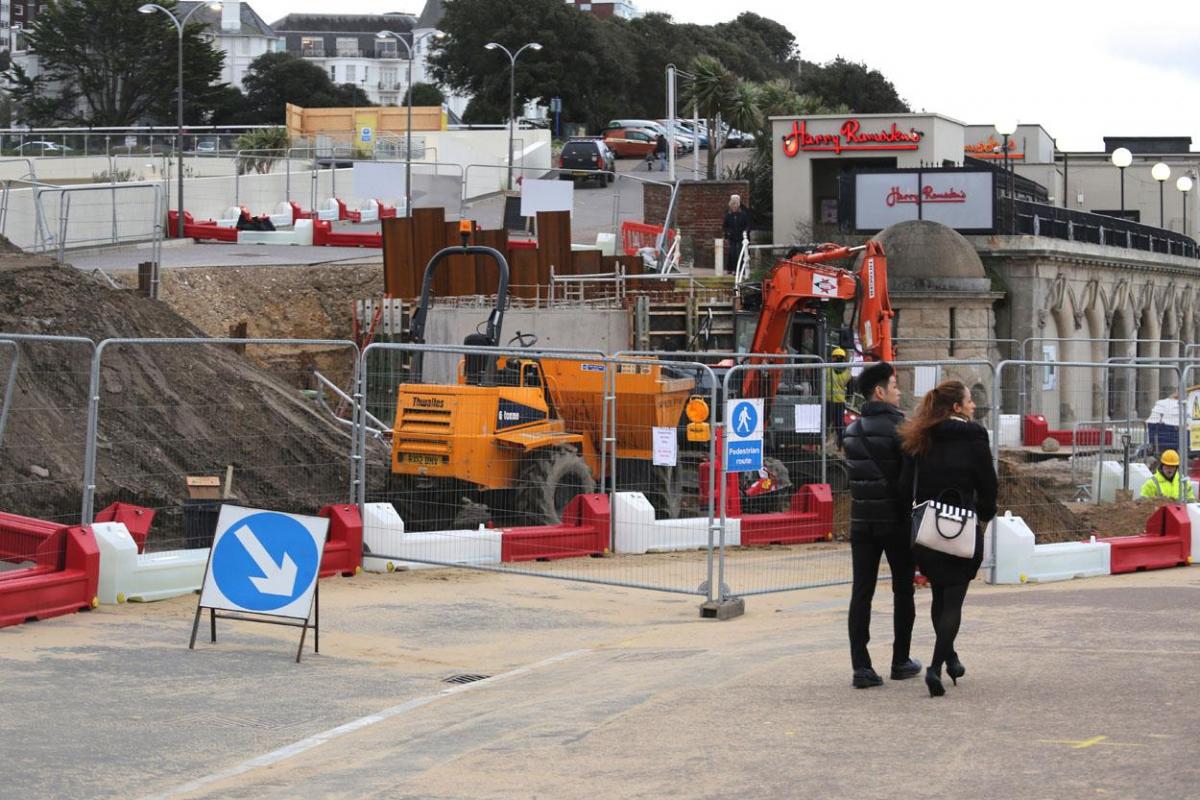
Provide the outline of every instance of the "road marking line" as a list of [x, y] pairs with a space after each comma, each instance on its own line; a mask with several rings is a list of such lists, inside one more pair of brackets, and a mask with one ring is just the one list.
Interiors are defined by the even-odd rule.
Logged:
[[144, 796], [141, 800], [162, 800], [190, 793], [209, 785], [261, 768], [271, 766], [337, 738], [422, 707], [452, 695], [474, 690], [479, 687], [507, 680], [592, 652], [589, 648], [559, 654], [535, 663], [471, 683], [452, 686], [432, 695], [415, 698], [311, 736], [228, 768], [188, 782], [165, 792]]
[[1069, 745], [1073, 749], [1085, 749], [1097, 745], [1123, 747], [1142, 747], [1145, 745], [1130, 743], [1123, 743], [1107, 741], [1108, 737], [1104, 735], [1100, 735], [1088, 739], [1080, 740], [1038, 740], [1039, 743], [1049, 743]]

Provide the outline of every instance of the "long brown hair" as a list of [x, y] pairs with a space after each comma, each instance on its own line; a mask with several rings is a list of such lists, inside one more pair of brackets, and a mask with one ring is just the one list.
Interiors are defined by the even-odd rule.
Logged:
[[964, 383], [958, 380], [948, 380], [942, 382], [924, 396], [914, 416], [899, 427], [898, 431], [904, 452], [920, 455], [929, 451], [932, 437], [931, 433], [933, 428], [950, 417], [954, 412], [954, 405], [963, 403], [967, 396], [967, 388]]

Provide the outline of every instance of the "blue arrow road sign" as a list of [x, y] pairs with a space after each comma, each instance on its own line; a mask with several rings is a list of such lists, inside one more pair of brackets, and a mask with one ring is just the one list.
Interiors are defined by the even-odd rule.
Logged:
[[257, 512], [235, 521], [219, 538], [214, 548], [210, 570], [217, 588], [232, 605], [251, 612], [269, 612], [284, 608], [310, 591], [317, 574], [321, 553], [310, 530], [291, 515], [273, 512]]

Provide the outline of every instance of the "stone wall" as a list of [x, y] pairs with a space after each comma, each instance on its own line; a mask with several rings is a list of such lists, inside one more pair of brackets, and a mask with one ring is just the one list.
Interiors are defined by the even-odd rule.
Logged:
[[[745, 203], [749, 195], [749, 186], [747, 181], [681, 181], [673, 227], [678, 228], [684, 239], [684, 246], [691, 242], [694, 266], [710, 269], [713, 265], [713, 240], [723, 237], [723, 222], [730, 195], [739, 194]], [[669, 187], [655, 184], [644, 184], [643, 191], [644, 221], [651, 224], [662, 225], [668, 209], [671, 191]]]

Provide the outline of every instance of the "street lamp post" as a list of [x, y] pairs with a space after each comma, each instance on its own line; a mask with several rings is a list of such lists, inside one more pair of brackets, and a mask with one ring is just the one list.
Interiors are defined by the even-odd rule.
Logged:
[[178, 200], [177, 237], [183, 239], [185, 230], [184, 215], [183, 130], [183, 39], [186, 23], [195, 12], [202, 8], [219, 11], [223, 5], [218, 1], [197, 5], [180, 19], [173, 12], [158, 4], [148, 3], [139, 7], [138, 12], [145, 14], [151, 14], [157, 11], [166, 14], [175, 26], [178, 34], [177, 95], [177, 168]]
[[426, 38], [443, 39], [445, 34], [439, 31], [432, 32], [416, 38], [411, 46], [399, 33], [389, 30], [381, 30], [376, 35], [376, 39], [383, 40], [393, 38], [405, 46], [408, 56], [407, 89], [406, 163], [405, 198], [406, 217], [412, 218], [411, 172], [412, 154], [413, 67], [414, 57], [414, 47]]
[[529, 49], [537, 51], [542, 49], [541, 44], [534, 42], [530, 42], [524, 45], [514, 53], [503, 45], [496, 42], [489, 42], [484, 48], [490, 50], [500, 49], [510, 58], [510, 108], [508, 154], [508, 190], [512, 191], [513, 185], [512, 171], [513, 167], [513, 149], [515, 114], [514, 104], [515, 92], [515, 72], [516, 60], [524, 50]]
[[1124, 171], [1132, 162], [1132, 152], [1125, 147], [1115, 148], [1111, 156], [1111, 162], [1119, 169], [1120, 175], [1120, 206], [1122, 218], [1124, 218], [1125, 212]]
[[1187, 175], [1183, 175], [1177, 180], [1176, 185], [1181, 194], [1182, 202], [1182, 232], [1185, 236], [1188, 235], [1187, 222], [1187, 204], [1188, 194], [1193, 187], [1193, 179]]
[[1014, 233], [1015, 210], [1014, 206], [1012, 174], [1009, 163], [1009, 137], [1015, 133], [1018, 123], [1014, 120], [1006, 120], [995, 125], [995, 129], [1003, 138], [1002, 148], [1003, 152], [1006, 192], [1007, 196], [1008, 220], [1008, 234]]
[[1170, 178], [1170, 168], [1166, 163], [1160, 161], [1153, 166], [1151, 172], [1153, 178], [1159, 182], [1160, 190], [1160, 228], [1165, 228], [1164, 199], [1163, 191], [1165, 182]]

